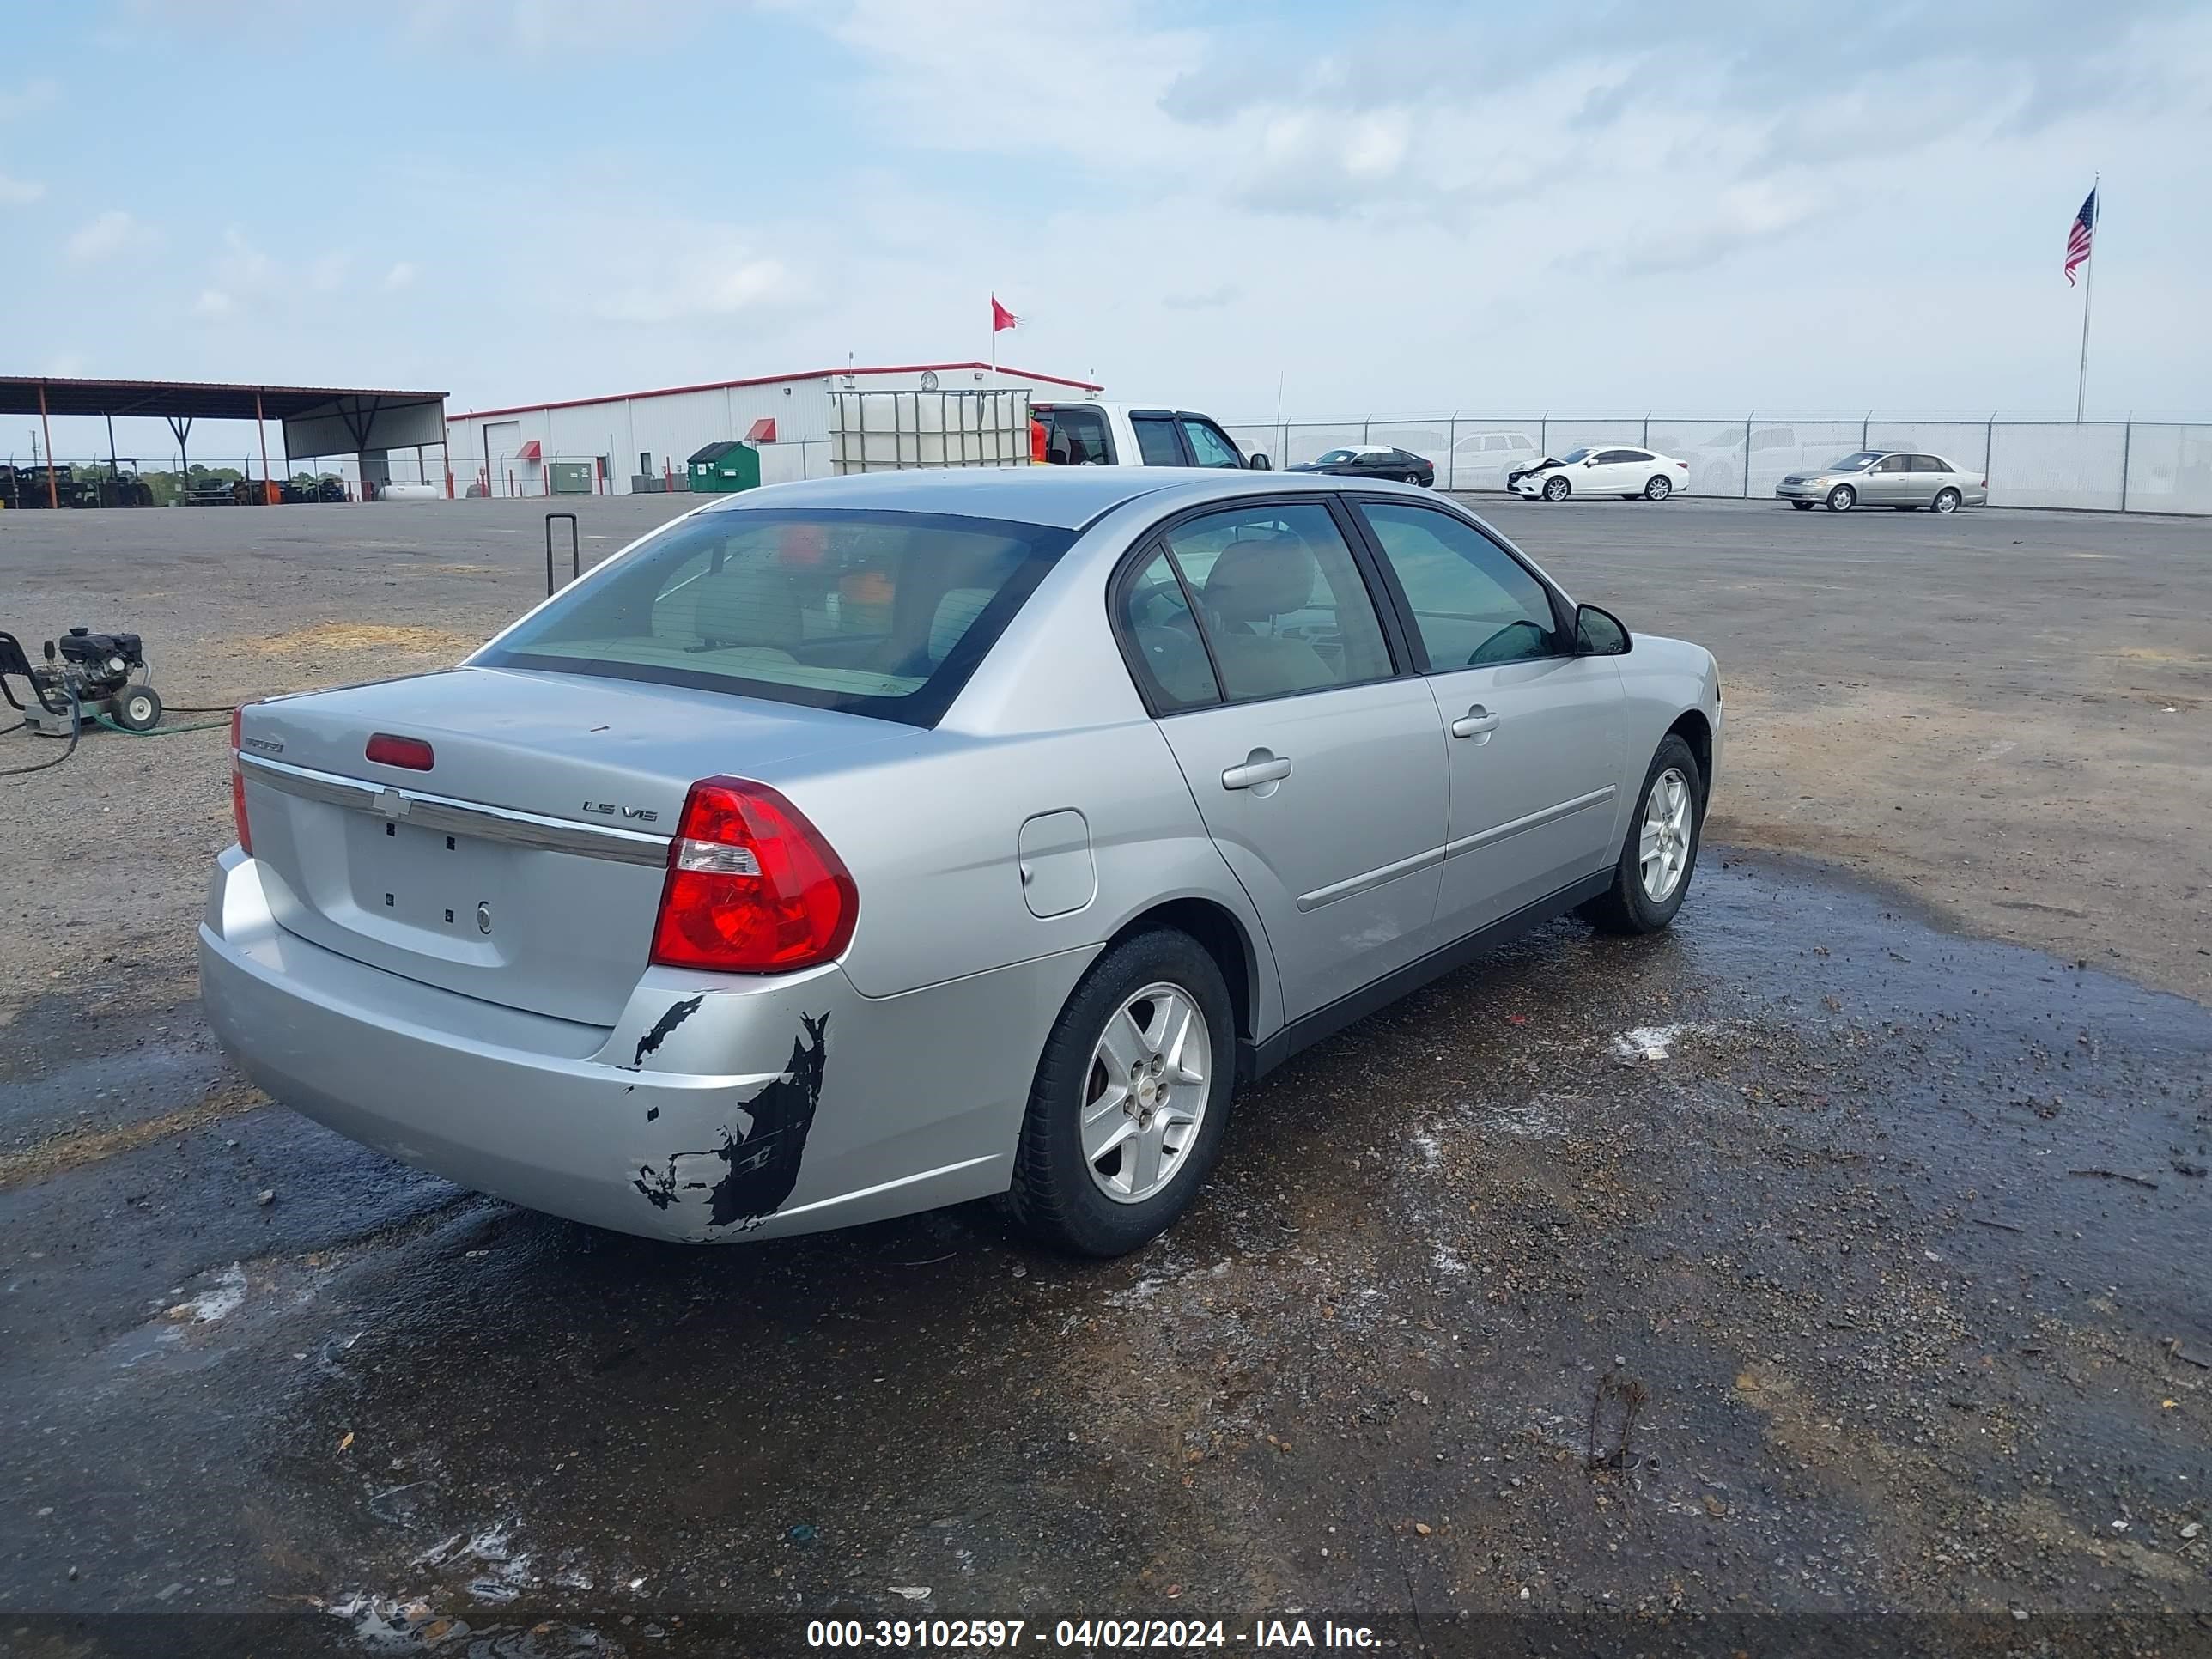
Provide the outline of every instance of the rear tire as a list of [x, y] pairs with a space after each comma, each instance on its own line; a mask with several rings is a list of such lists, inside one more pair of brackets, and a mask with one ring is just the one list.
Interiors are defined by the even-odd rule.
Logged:
[[[1668, 927], [1682, 905], [1693, 876], [1705, 809], [1705, 784], [1691, 747], [1678, 734], [1669, 733], [1658, 747], [1650, 763], [1607, 891], [1578, 907], [1578, 914], [1602, 931], [1626, 935], [1650, 933]], [[1677, 787], [1679, 811], [1669, 812], [1669, 797]], [[1658, 825], [1657, 847], [1647, 845], [1647, 834]], [[1654, 816], [1654, 795], [1662, 790], [1657, 814]]]
[[1829, 511], [1838, 513], [1850, 512], [1856, 506], [1857, 498], [1854, 489], [1848, 485], [1838, 485], [1829, 492], [1826, 499], [1826, 504]]
[[[1236, 1079], [1235, 1014], [1221, 969], [1189, 935], [1164, 929], [1137, 934], [1107, 951], [1078, 983], [1044, 1044], [1018, 1146], [1007, 1203], [1018, 1224], [1035, 1238], [1074, 1255], [1110, 1258], [1139, 1249], [1166, 1230], [1189, 1206], [1212, 1170], [1229, 1120]], [[1177, 995], [1197, 1015], [1188, 1042], [1178, 1048], [1174, 1030], [1161, 1033], [1158, 1048], [1149, 1048], [1143, 1022]], [[1123, 1158], [1135, 1158], [1157, 1121], [1158, 1185], [1139, 1179], [1133, 1160], [1128, 1180], [1120, 1180]], [[1095, 1158], [1086, 1153], [1086, 1128], [1094, 1146], [1106, 1131], [1120, 1132], [1127, 1139]], [[1176, 1116], [1194, 1115], [1186, 1140], [1174, 1141]], [[1124, 1068], [1108, 1053], [1109, 1042], [1139, 1063]], [[1125, 1068], [1136, 1085], [1123, 1087], [1113, 1074]], [[1136, 1191], [1115, 1196], [1116, 1182]], [[1196, 1085], [1185, 1074], [1203, 1072]]]
[[1947, 488], [1938, 493], [1932, 505], [1934, 511], [1940, 514], [1947, 514], [1957, 511], [1962, 502], [1960, 492], [1954, 489]]
[[1571, 492], [1571, 483], [1563, 476], [1555, 475], [1546, 480], [1540, 492], [1544, 500], [1555, 503], [1565, 501]]
[[159, 724], [163, 707], [160, 696], [149, 685], [128, 687], [115, 697], [113, 718], [118, 726], [134, 732], [150, 731]]
[[1643, 492], [1644, 498], [1653, 502], [1663, 501], [1673, 494], [1673, 487], [1670, 480], [1662, 475], [1654, 475], [1647, 483]]

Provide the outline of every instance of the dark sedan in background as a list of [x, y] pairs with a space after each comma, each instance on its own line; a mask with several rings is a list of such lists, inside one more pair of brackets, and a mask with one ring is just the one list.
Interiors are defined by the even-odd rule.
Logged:
[[1322, 473], [1340, 477], [1396, 481], [1434, 488], [1434, 464], [1422, 456], [1391, 447], [1363, 445], [1330, 449], [1310, 462], [1291, 467], [1288, 471]]

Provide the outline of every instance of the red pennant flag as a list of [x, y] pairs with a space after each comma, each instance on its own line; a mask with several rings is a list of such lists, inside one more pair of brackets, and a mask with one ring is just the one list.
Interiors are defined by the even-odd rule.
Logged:
[[1016, 328], [1019, 320], [1016, 315], [999, 302], [994, 295], [991, 299], [992, 328], [994, 332]]

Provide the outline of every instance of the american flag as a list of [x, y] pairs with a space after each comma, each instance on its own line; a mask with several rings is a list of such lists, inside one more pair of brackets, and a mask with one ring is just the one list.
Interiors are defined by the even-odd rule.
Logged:
[[2097, 191], [2094, 187], [2078, 213], [2069, 230], [2063, 270], [2069, 286], [2075, 284], [2075, 270], [2091, 258], [2093, 233], [2097, 215]]

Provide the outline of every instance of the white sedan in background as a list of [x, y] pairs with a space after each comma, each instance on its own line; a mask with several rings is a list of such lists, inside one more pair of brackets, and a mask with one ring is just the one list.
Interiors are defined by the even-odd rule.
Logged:
[[1558, 502], [1577, 495], [1663, 501], [1688, 481], [1689, 462], [1640, 447], [1622, 446], [1609, 447], [1576, 447], [1557, 459], [1548, 457], [1509, 476], [1509, 488], [1519, 496]]

